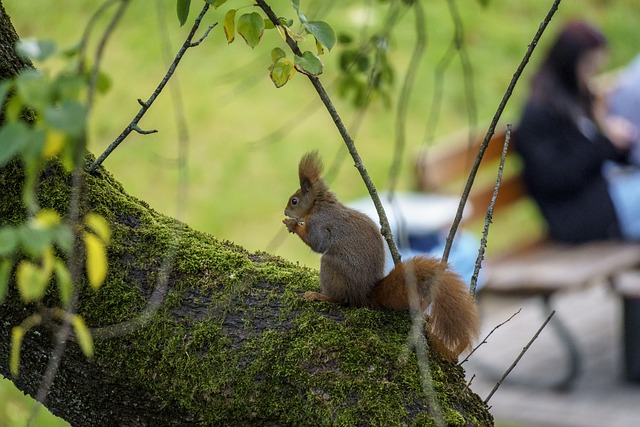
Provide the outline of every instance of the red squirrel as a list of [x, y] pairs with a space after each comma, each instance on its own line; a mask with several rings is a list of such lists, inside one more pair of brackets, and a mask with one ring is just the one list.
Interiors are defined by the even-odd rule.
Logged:
[[284, 212], [286, 217], [283, 221], [290, 233], [296, 233], [314, 252], [321, 253], [320, 280], [321, 292], [306, 292], [303, 297], [308, 300], [326, 301], [338, 304], [423, 313], [431, 305], [427, 329], [431, 342], [441, 354], [452, 360], [464, 351], [469, 350], [479, 331], [479, 319], [477, 306], [460, 276], [450, 270], [446, 264], [434, 258], [419, 257], [397, 264], [388, 275], [384, 277], [385, 252], [383, 239], [378, 227], [369, 217], [342, 204], [328, 188], [322, 177], [323, 165], [317, 152], [310, 152], [303, 156], [299, 164], [299, 175], [300, 187], [289, 199]]

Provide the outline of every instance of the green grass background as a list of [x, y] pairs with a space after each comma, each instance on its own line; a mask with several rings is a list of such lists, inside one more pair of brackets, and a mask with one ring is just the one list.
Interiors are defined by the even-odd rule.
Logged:
[[[167, 89], [140, 123], [142, 129], [158, 129], [158, 133], [144, 136], [133, 133], [103, 164], [123, 183], [126, 189], [161, 212], [178, 217], [195, 228], [235, 242], [251, 250], [267, 250], [307, 265], [317, 266], [319, 258], [296, 238], [285, 234], [281, 222], [287, 198], [297, 187], [297, 161], [306, 150], [318, 149], [329, 166], [337, 155], [346, 159], [331, 186], [343, 201], [366, 195], [366, 190], [344, 149], [339, 134], [306, 78], [299, 74], [283, 88], [277, 90], [268, 78], [269, 52], [275, 45], [287, 49], [275, 31], [266, 32], [259, 47], [252, 50], [240, 39], [227, 46], [220, 24], [199, 47], [188, 50], [173, 80], [179, 83], [188, 129], [188, 191], [179, 192], [179, 171], [175, 164], [179, 149], [174, 104]], [[179, 29], [175, 15], [175, 0], [133, 1], [108, 46], [102, 69], [111, 77], [112, 89], [98, 99], [91, 119], [90, 148], [98, 156], [138, 112], [137, 98], [147, 99], [167, 69], [160, 41], [166, 36], [170, 39], [172, 56], [186, 36], [202, 2], [194, 0], [188, 23]], [[464, 41], [473, 64], [480, 132], [484, 132], [525, 50], [552, 2], [536, 0], [517, 1], [491, 0], [485, 9], [475, 0], [457, 1], [465, 26]], [[636, 54], [640, 38], [637, 27], [640, 10], [637, 0], [564, 0], [513, 96], [500, 126], [515, 122], [527, 89], [527, 82], [547, 43], [565, 20], [584, 17], [598, 24], [610, 39], [610, 70], [622, 66]], [[391, 108], [375, 101], [366, 114], [355, 140], [376, 187], [385, 189], [394, 148], [395, 113], [393, 109], [414, 41], [414, 15], [410, 12], [404, 15], [390, 36], [390, 59], [397, 71]], [[424, 2], [428, 43], [411, 97], [406, 125], [406, 146], [399, 189], [413, 189], [413, 161], [425, 138], [434, 85], [434, 68], [451, 42], [453, 28], [446, 0]], [[20, 36], [55, 40], [62, 49], [77, 42], [89, 17], [102, 0], [6, 0], [2, 1]], [[384, 7], [368, 8], [370, 1], [336, 1], [312, 2], [303, 0], [300, 7], [312, 19], [326, 20], [338, 31], [363, 32], [362, 21], [379, 26], [384, 18]], [[435, 139], [466, 129], [468, 122], [460, 62], [455, 59], [446, 74], [442, 109]], [[31, 403], [20, 398], [20, 392], [9, 391], [10, 383], [0, 380], [0, 425], [24, 426], [24, 416], [8, 417], [29, 410]], [[324, 55], [325, 72], [321, 77], [347, 126], [354, 123], [358, 110], [335, 94], [338, 48]], [[209, 12], [201, 28], [221, 21], [227, 9], [238, 6], [240, 14], [252, 10], [251, 1], [230, 0], [220, 10]], [[295, 16], [288, 0], [269, 1], [278, 16]], [[55, 425], [45, 414], [36, 425]], [[60, 68], [60, 60], [35, 66]], [[101, 19], [97, 28], [104, 29], [107, 19]], [[93, 49], [98, 38], [95, 33], [91, 40]], [[264, 138], [279, 131], [277, 138]]]

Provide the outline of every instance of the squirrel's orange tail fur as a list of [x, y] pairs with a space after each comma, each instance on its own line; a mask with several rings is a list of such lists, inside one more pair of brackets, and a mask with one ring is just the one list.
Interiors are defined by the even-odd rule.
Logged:
[[431, 304], [431, 308], [427, 327], [431, 343], [439, 352], [450, 359], [454, 359], [462, 352], [470, 349], [479, 332], [479, 316], [477, 307], [467, 287], [459, 275], [449, 270], [447, 265], [434, 258], [417, 257], [398, 265], [375, 287], [370, 295], [371, 303], [374, 307], [380, 307], [395, 310], [424, 311]]

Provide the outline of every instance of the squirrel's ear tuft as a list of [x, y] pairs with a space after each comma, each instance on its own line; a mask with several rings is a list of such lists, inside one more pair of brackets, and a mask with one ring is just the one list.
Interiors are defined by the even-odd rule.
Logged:
[[312, 151], [304, 154], [299, 163], [299, 176], [301, 188], [304, 190], [308, 186], [312, 185], [320, 179], [323, 169], [323, 164], [317, 151]]

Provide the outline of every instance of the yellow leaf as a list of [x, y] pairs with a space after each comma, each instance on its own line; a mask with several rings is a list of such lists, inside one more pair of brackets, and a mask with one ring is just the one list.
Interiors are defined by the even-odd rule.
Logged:
[[306, 39], [306, 37], [304, 35], [298, 34], [292, 31], [289, 27], [285, 27], [286, 29], [286, 31], [293, 40], [298, 43], [304, 42]]
[[11, 335], [12, 343], [10, 361], [10, 370], [13, 376], [17, 376], [19, 369], [19, 361], [22, 341], [25, 334], [32, 328], [41, 324], [42, 322], [42, 316], [38, 314], [33, 314], [24, 320], [21, 325], [13, 327]]
[[11, 350], [10, 365], [10, 371], [15, 378], [18, 374], [19, 370], [19, 363], [21, 346], [23, 338], [25, 334], [25, 329], [20, 326], [16, 326], [12, 328], [12, 332], [11, 336], [12, 340]]
[[59, 296], [63, 306], [67, 306], [70, 300], [73, 289], [71, 276], [65, 264], [56, 258], [54, 266], [57, 280]]
[[23, 261], [17, 266], [16, 274], [17, 286], [22, 300], [27, 303], [32, 302], [39, 301], [44, 295], [47, 283], [51, 272], [50, 268], [40, 268], [36, 265], [28, 261]]
[[223, 22], [223, 27], [224, 31], [228, 44], [232, 43], [235, 38], [235, 21], [236, 9], [230, 9], [225, 15]]
[[66, 138], [66, 136], [64, 132], [54, 129], [49, 129], [46, 134], [45, 143], [43, 149], [42, 155], [46, 158], [55, 156], [60, 153], [64, 146]]
[[82, 317], [76, 314], [72, 318], [72, 324], [79, 344], [84, 354], [88, 357], [92, 357], [94, 353], [94, 349], [92, 336], [84, 321]]
[[40, 210], [34, 217], [34, 224], [43, 228], [49, 228], [59, 224], [61, 220], [59, 214], [53, 209], [46, 208]]
[[109, 243], [111, 235], [111, 230], [109, 224], [101, 215], [90, 213], [85, 216], [85, 223], [105, 244]]
[[107, 260], [105, 248], [101, 240], [93, 234], [85, 232], [83, 235], [86, 249], [86, 265], [87, 275], [89, 283], [94, 290], [98, 290], [106, 278], [107, 270]]

